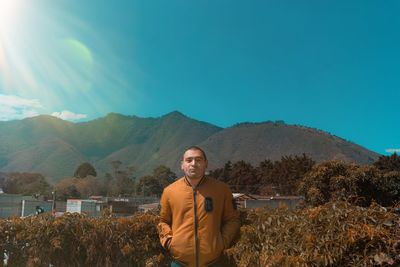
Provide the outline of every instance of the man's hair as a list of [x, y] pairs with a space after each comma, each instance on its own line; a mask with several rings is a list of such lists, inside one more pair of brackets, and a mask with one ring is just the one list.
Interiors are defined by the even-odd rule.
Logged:
[[197, 146], [191, 146], [185, 150], [184, 153], [185, 153], [190, 150], [195, 150], [200, 151], [203, 155], [204, 158], [207, 162], [207, 157], [205, 152], [204, 151], [204, 150]]

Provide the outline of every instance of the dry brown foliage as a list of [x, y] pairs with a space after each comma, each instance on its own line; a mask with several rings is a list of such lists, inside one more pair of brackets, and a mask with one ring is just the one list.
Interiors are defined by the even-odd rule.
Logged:
[[400, 172], [396, 171], [382, 171], [373, 166], [362, 166], [354, 164], [337, 161], [328, 161], [315, 166], [305, 176], [299, 185], [299, 194], [304, 196], [307, 205], [316, 206], [335, 200], [345, 200], [361, 206], [368, 206], [374, 201], [383, 206], [394, 206], [400, 199]]
[[[232, 248], [224, 253], [235, 261], [227, 266], [332, 266], [400, 266], [400, 219], [398, 215], [377, 205], [366, 208], [351, 205], [345, 202], [331, 202], [322, 206], [295, 210], [278, 209], [268, 210], [241, 211], [242, 224], [240, 237]], [[57, 218], [46, 214], [24, 219], [16, 218], [0, 221], [0, 267], [3, 263], [4, 252], [8, 255], [8, 266], [66, 266], [168, 266], [168, 257], [159, 244], [156, 226], [159, 216], [152, 214], [139, 214], [126, 218], [114, 218], [110, 217], [90, 218], [77, 214], [67, 214]]]
[[248, 219], [251, 223], [241, 227], [241, 237], [238, 243], [232, 248], [225, 252], [234, 257], [238, 266], [400, 266], [400, 219], [398, 215], [377, 205], [366, 208], [351, 205], [345, 202], [331, 202], [322, 206], [291, 211], [287, 210], [257, 210], [248, 213]]
[[[146, 214], [140, 214], [127, 218], [113, 218], [109, 217], [95, 218], [89, 218], [79, 214], [66, 214], [56, 219], [50, 215], [46, 215], [21, 219], [0, 220], [0, 249], [8, 255], [8, 266], [47, 266], [51, 264], [58, 267], [69, 266], [145, 266], [149, 259], [156, 257], [158, 263], [162, 264], [163, 257], [158, 255], [163, 251], [158, 242], [158, 236], [156, 230], [157, 216]], [[0, 259], [1, 266], [4, 259]], [[0, 253], [0, 257], [5, 253]]]

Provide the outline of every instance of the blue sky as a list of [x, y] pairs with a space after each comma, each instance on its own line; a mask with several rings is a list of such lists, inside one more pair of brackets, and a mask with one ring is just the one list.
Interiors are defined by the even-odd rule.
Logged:
[[177, 109], [190, 117], [224, 127], [243, 121], [283, 120], [290, 124], [299, 124], [324, 130], [383, 154], [400, 151], [399, 101], [400, 97], [400, 15], [400, 1], [234, 1], [230, 0], [206, 1], [170, 1], [38, 0], [0, 0], [0, 120], [18, 119], [39, 114], [49, 114], [73, 121], [91, 120], [113, 112], [144, 117], [157, 117]]

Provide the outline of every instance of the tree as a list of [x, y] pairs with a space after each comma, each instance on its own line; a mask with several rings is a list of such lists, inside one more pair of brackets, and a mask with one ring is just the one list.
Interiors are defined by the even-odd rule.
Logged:
[[7, 177], [7, 174], [2, 172], [0, 172], [0, 188], [3, 189], [4, 187], [4, 183]]
[[244, 192], [249, 193], [256, 193], [258, 189], [258, 182], [255, 172], [254, 167], [249, 163], [242, 160], [241, 161], [235, 162], [232, 166], [232, 168], [229, 174], [229, 179], [228, 184], [234, 186], [236, 191]]
[[64, 201], [70, 198], [81, 198], [81, 193], [78, 191], [77, 186], [77, 178], [73, 177], [71, 178], [65, 178], [61, 180], [56, 184], [55, 189], [57, 193], [57, 198], [60, 200], [64, 200]]
[[388, 206], [392, 205], [400, 200], [400, 172], [395, 172], [381, 171], [374, 166], [363, 166], [335, 161], [328, 161], [320, 164], [307, 173], [299, 186], [299, 193], [304, 195], [306, 203], [313, 206], [321, 205], [332, 200], [346, 200], [361, 206], [369, 206], [373, 200], [384, 206]]
[[211, 177], [215, 179], [223, 181], [222, 174], [223, 170], [222, 168], [218, 168], [213, 170], [208, 171], [207, 177]]
[[226, 163], [225, 164], [222, 170], [222, 172], [220, 178], [221, 181], [225, 182], [229, 181], [230, 177], [231, 177], [232, 169], [232, 163], [233, 162], [229, 161]]
[[112, 169], [114, 174], [105, 174], [109, 178], [108, 181], [109, 187], [107, 191], [107, 195], [112, 196], [117, 196], [132, 195], [135, 189], [135, 185], [133, 177], [132, 177], [135, 170], [134, 166], [129, 166], [125, 168], [121, 168], [122, 166], [122, 161], [116, 160], [111, 162]]
[[160, 165], [153, 170], [153, 175], [148, 175], [140, 178], [140, 179], [136, 185], [136, 191], [145, 195], [156, 195], [160, 196], [162, 193], [164, 188], [176, 180], [177, 177], [175, 173], [173, 172], [167, 167], [163, 165]]
[[395, 153], [390, 156], [380, 156], [376, 162], [374, 162], [374, 166], [381, 170], [392, 171], [400, 171], [400, 157]]
[[97, 175], [97, 173], [94, 167], [88, 162], [83, 162], [85, 163], [80, 164], [77, 168], [74, 173], [74, 177], [79, 178], [84, 178], [88, 176], [92, 176], [96, 177]]
[[259, 193], [262, 194], [270, 195], [274, 195], [277, 193], [275, 189], [277, 186], [274, 182], [273, 178], [274, 164], [271, 160], [267, 159], [261, 162], [260, 162], [258, 167], [256, 167], [255, 172], [255, 174], [260, 183]]
[[163, 188], [163, 187], [158, 179], [153, 176], [147, 175], [148, 176], [141, 177], [136, 185], [137, 191], [139, 193], [144, 195], [145, 196], [155, 195], [159, 196], [162, 194]]
[[101, 195], [110, 196], [111, 194], [111, 190], [113, 186], [113, 182], [114, 178], [113, 177], [110, 173], [106, 173], [103, 179], [102, 180], [102, 186]]
[[210, 170], [209, 172], [209, 176], [213, 178], [224, 182], [229, 183], [230, 177], [231, 177], [232, 165], [231, 161], [229, 161], [225, 163], [223, 168], [218, 168], [214, 170]]
[[102, 185], [101, 181], [97, 178], [93, 176], [88, 176], [84, 179], [74, 177], [68, 178], [63, 179], [57, 183], [55, 187], [57, 194], [57, 199], [65, 200], [69, 198], [87, 198], [91, 196], [101, 194], [102, 190]]
[[171, 169], [163, 165], [160, 165], [153, 170], [153, 176], [156, 180], [160, 181], [159, 182], [163, 189], [164, 188], [175, 181], [177, 177], [177, 176], [173, 171], [172, 173]]
[[278, 193], [283, 194], [296, 194], [298, 185], [301, 180], [308, 171], [311, 170], [315, 163], [311, 158], [304, 154], [300, 156], [284, 156], [278, 161], [273, 162], [267, 159], [259, 163], [259, 164], [255, 169], [251, 164], [241, 160], [233, 164], [229, 161], [221, 168], [209, 171], [209, 176], [210, 176], [227, 183], [233, 187], [236, 191], [260, 194], [274, 194]]
[[18, 172], [14, 173], [7, 174], [3, 184], [3, 188], [4, 192], [12, 194], [35, 195], [37, 194], [47, 196], [47, 197], [51, 196], [52, 187], [47, 181], [45, 177], [38, 173], [21, 173]]
[[91, 196], [98, 195], [100, 195], [102, 190], [102, 184], [98, 178], [93, 176], [88, 176], [84, 179], [77, 179], [76, 184], [76, 188], [77, 190], [80, 194], [82, 198], [87, 198]]
[[291, 195], [297, 193], [297, 188], [300, 182], [303, 178], [306, 173], [311, 170], [315, 163], [313, 160], [304, 154], [301, 156], [296, 155], [294, 156], [283, 156], [280, 161], [275, 161], [273, 165], [273, 169], [271, 175], [270, 180], [273, 184], [279, 188], [279, 194]]

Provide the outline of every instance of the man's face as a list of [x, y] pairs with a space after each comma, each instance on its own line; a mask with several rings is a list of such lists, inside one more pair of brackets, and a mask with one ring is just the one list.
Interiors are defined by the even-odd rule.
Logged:
[[183, 159], [181, 163], [181, 168], [185, 174], [185, 176], [191, 179], [200, 179], [204, 176], [207, 166], [208, 162], [205, 159], [202, 152], [198, 150], [192, 149], [190, 149], [185, 152], [183, 156]]

